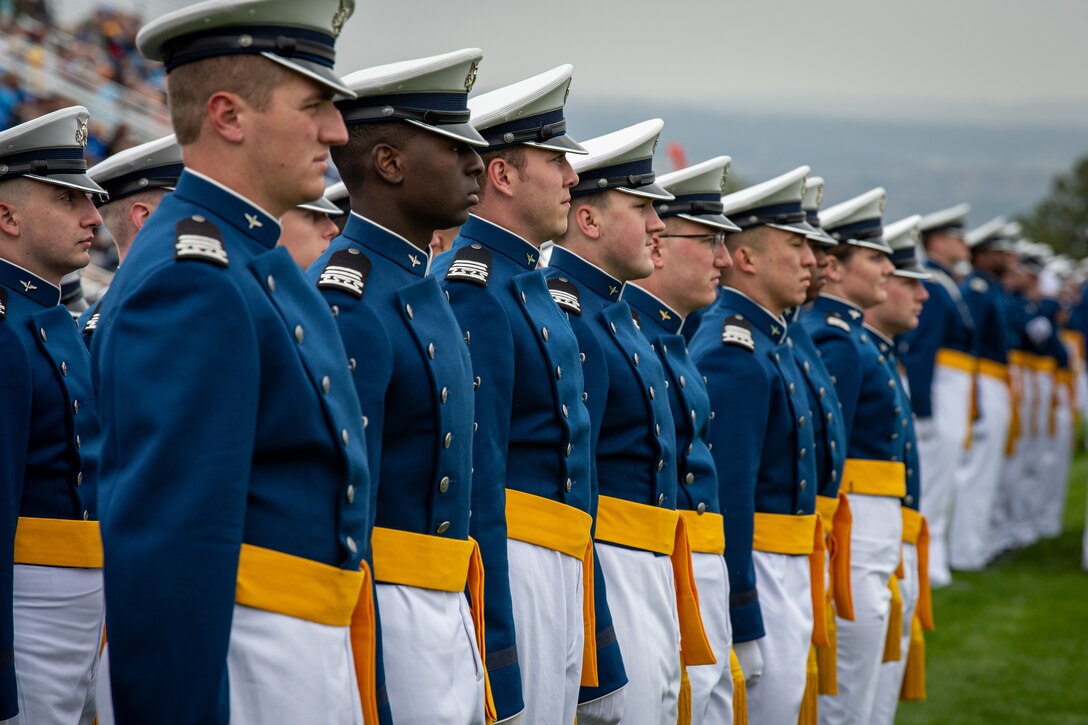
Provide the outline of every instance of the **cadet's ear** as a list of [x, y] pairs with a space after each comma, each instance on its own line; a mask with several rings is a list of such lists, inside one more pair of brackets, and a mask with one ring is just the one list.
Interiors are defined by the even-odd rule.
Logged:
[[844, 262], [834, 255], [828, 254], [827, 257], [828, 262], [825, 274], [826, 278], [826, 282], [837, 283], [842, 282], [844, 278]]
[[157, 207], [157, 205], [139, 201], [132, 204], [129, 209], [129, 218], [135, 230], [138, 231], [142, 228], [151, 214]]
[[253, 109], [238, 95], [227, 91], [219, 91], [210, 96], [206, 104], [206, 111], [205, 124], [211, 127], [214, 132], [229, 143], [238, 144], [244, 140], [245, 136], [244, 122], [250, 113], [254, 113]]
[[496, 157], [487, 164], [484, 175], [491, 189], [498, 193], [509, 197], [513, 197], [513, 188], [517, 169], [505, 159], [501, 157]]
[[388, 183], [396, 185], [403, 183], [403, 161], [400, 151], [387, 143], [378, 143], [371, 149], [371, 163], [378, 176]]
[[599, 210], [591, 204], [585, 203], [578, 204], [576, 199], [572, 202], [575, 206], [569, 216], [571, 220], [567, 223], [573, 222], [578, 228], [582, 235], [587, 238], [595, 240], [600, 238], [602, 234], [600, 214]]
[[5, 200], [0, 199], [0, 231], [6, 235], [11, 237], [15, 237], [19, 236], [20, 228], [17, 208], [11, 203]]
[[757, 270], [757, 255], [756, 251], [753, 247], [746, 245], [741, 245], [731, 252], [733, 264], [734, 268], [742, 272], [749, 274], [754, 274]]
[[651, 260], [655, 269], [660, 269], [664, 267], [664, 260], [662, 252], [662, 247], [664, 243], [658, 234], [656, 233], [651, 236]]

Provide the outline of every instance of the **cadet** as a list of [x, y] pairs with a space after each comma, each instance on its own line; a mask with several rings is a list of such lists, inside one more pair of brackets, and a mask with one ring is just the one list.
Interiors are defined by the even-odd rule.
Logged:
[[706, 377], [711, 408], [718, 412], [710, 434], [728, 537], [725, 555], [729, 566], [730, 608], [734, 647], [746, 679], [749, 717], [752, 723], [795, 723], [806, 687], [808, 654], [813, 633], [813, 604], [823, 605], [824, 547], [815, 509], [817, 478], [809, 406], [803, 380], [786, 335], [785, 310], [803, 304], [815, 259], [805, 239], [813, 231], [801, 206], [808, 166], [802, 166], [778, 177], [723, 197], [723, 212], [745, 231], [726, 237], [734, 266], [724, 271], [725, 286], [716, 303], [706, 311], [690, 346], [691, 356]]
[[450, 250], [435, 260], [431, 269], [448, 295], [473, 362], [477, 432], [473, 443], [472, 514], [470, 532], [479, 542], [486, 573], [487, 667], [499, 721], [512, 718], [524, 709], [526, 722], [568, 725], [574, 718], [579, 682], [595, 673], [582, 664], [592, 665], [593, 618], [590, 502], [592, 487], [589, 417], [582, 400], [584, 388], [577, 342], [563, 314], [551, 300], [543, 275], [536, 269], [540, 244], [565, 230], [569, 190], [578, 180], [565, 155], [585, 151], [567, 134], [563, 108], [573, 69], [566, 65], [469, 100], [473, 126], [487, 139], [479, 201]]
[[889, 375], [884, 352], [862, 324], [863, 311], [886, 300], [888, 280], [894, 268], [889, 259], [891, 251], [881, 239], [885, 191], [879, 187], [820, 212], [821, 227], [839, 243], [828, 252], [831, 258], [824, 290], [803, 318], [837, 390], [848, 446], [839, 490], [847, 495], [851, 512], [850, 573], [854, 620], [837, 619], [837, 695], [820, 699], [819, 718], [822, 723], [867, 723], [871, 715], [891, 609], [890, 582], [898, 565], [902, 526], [899, 500], [905, 495], [904, 429], [909, 419], [901, 403], [898, 375]]
[[306, 269], [319, 257], [324, 253], [332, 239], [341, 232], [334, 218], [344, 214], [336, 203], [323, 196], [299, 205], [285, 213], [281, 218], [282, 233], [279, 243], [286, 248], [300, 268]]
[[0, 599], [5, 610], [0, 628], [0, 721], [18, 716], [21, 723], [90, 725], [95, 715], [95, 680], [103, 625], [102, 558], [96, 511], [96, 467], [100, 446], [98, 422], [91, 386], [89, 358], [67, 309], [60, 304], [62, 276], [88, 265], [93, 230], [103, 222], [87, 195], [105, 192], [86, 175], [85, 151], [89, 113], [79, 106], [64, 108], [0, 133], [0, 319], [0, 347], [3, 351], [4, 371], [0, 378], [0, 488], [4, 500], [2, 529], [6, 560], [14, 562], [0, 578]]
[[[687, 668], [692, 698], [690, 723], [733, 723], [733, 682], [731, 663], [731, 629], [728, 610], [729, 592], [727, 567], [724, 558], [724, 523], [719, 502], [719, 484], [708, 441], [711, 411], [704, 380], [687, 353], [687, 342], [680, 333], [686, 317], [695, 310], [708, 306], [716, 299], [721, 271], [732, 264], [725, 243], [725, 234], [739, 229], [722, 214], [720, 198], [731, 160], [729, 156], [720, 156], [658, 178], [658, 184], [677, 198], [654, 205], [666, 228], [654, 235], [651, 255], [653, 274], [624, 287], [623, 296], [663, 366], [676, 435], [677, 507], [687, 526], [702, 620], [717, 663]], [[744, 677], [738, 673], [741, 688]]]
[[[473, 378], [468, 346], [435, 277], [427, 276], [431, 230], [464, 221], [476, 200], [477, 180], [483, 168], [474, 147], [486, 144], [468, 122], [467, 96], [483, 53], [474, 48], [362, 70], [343, 78], [358, 98], [337, 103], [349, 131], [349, 142], [331, 152], [351, 198], [352, 211], [343, 232], [308, 270], [336, 317], [366, 420], [371, 477], [378, 482], [373, 547], [383, 656], [392, 718], [397, 723], [480, 723], [485, 717], [484, 673], [476, 638], [483, 635], [482, 573], [474, 543], [468, 537], [472, 474]], [[473, 598], [473, 613], [465, 596], [467, 584]]]
[[970, 448], [961, 459], [955, 482], [956, 499], [965, 502], [953, 508], [949, 531], [949, 562], [952, 569], [975, 571], [986, 567], [992, 546], [990, 526], [1004, 461], [1006, 444], [1011, 418], [1011, 404], [1005, 296], [1001, 283], [1012, 261], [1011, 246], [1002, 233], [1007, 221], [1000, 217], [966, 233], [965, 240], [970, 250], [973, 269], [961, 284], [961, 290], [978, 334], [978, 366], [974, 389], [978, 418], [973, 425]]
[[[633, 320], [630, 306], [620, 300], [625, 282], [647, 276], [654, 270], [650, 255], [652, 235], [664, 228], [651, 203], [674, 198], [655, 183], [652, 156], [664, 122], [656, 118], [585, 142], [590, 155], [573, 161], [581, 181], [573, 188], [566, 232], [558, 237], [546, 271], [554, 299], [569, 314], [585, 362], [587, 403], [594, 428], [596, 477], [599, 493], [595, 532], [596, 550], [606, 585], [609, 607], [630, 685], [623, 694], [623, 722], [673, 723], [677, 720], [681, 673], [681, 650], [687, 665], [714, 663], [692, 591], [690, 551], [684, 520], [676, 514], [676, 435], [662, 365]], [[582, 696], [578, 722], [613, 722], [620, 694], [603, 686]]]
[[225, 3], [216, 0], [167, 14], [141, 29], [136, 42], [145, 57], [166, 62], [171, 115], [187, 169], [141, 231], [102, 306], [91, 352], [103, 418], [102, 528], [115, 715], [119, 724], [161, 721], [165, 712], [177, 723], [254, 723], [321, 722], [353, 724], [376, 719], [371, 585], [363, 559], [369, 547], [371, 498], [362, 417], [338, 332], [323, 300], [285, 250], [277, 248], [280, 214], [321, 194], [328, 148], [348, 139], [332, 98], [352, 95], [332, 72], [335, 38], [352, 9], [350, 2], [263, 0]]
[[[124, 262], [135, 237], [165, 195], [174, 189], [183, 168], [180, 149], [173, 134], [120, 152], [89, 168], [86, 174], [108, 192], [108, 200], [98, 196], [95, 201], [117, 249], [119, 264]], [[97, 310], [102, 301], [97, 301], [79, 317], [79, 327], [85, 343], [89, 349], [99, 318]]]
[[[832, 380], [811, 337], [802, 322], [803, 307], [797, 305], [785, 314], [788, 324], [787, 334], [804, 379], [810, 410], [818, 484], [816, 506], [827, 541], [828, 555], [828, 571], [825, 615], [828, 645], [817, 647], [813, 654], [818, 655], [817, 691], [805, 694], [813, 698], [818, 694], [837, 694], [837, 666], [834, 623], [835, 614], [850, 621], [854, 618], [850, 584], [850, 511], [846, 495], [839, 490], [847, 443], [839, 399]], [[822, 200], [824, 180], [816, 175], [807, 178], [802, 206], [806, 214], [806, 222], [816, 231], [806, 237], [816, 261], [806, 295], [805, 304], [812, 303], [819, 295], [826, 282], [829, 261], [828, 250], [839, 243], [821, 228], [818, 213]]]
[[948, 526], [953, 502], [956, 470], [963, 455], [971, 422], [971, 383], [976, 365], [974, 324], [959, 287], [952, 276], [952, 268], [968, 259], [967, 248], [963, 239], [965, 220], [970, 208], [966, 203], [923, 216], [920, 226], [926, 257], [925, 265], [934, 278], [924, 282], [929, 298], [923, 306], [918, 327], [904, 334], [899, 341], [900, 360], [906, 370], [911, 392], [923, 475], [922, 488], [926, 492], [922, 512], [930, 527], [930, 577], [934, 586], [944, 586], [951, 582], [947, 551]]
[[895, 270], [888, 281], [886, 301], [865, 310], [865, 327], [875, 340], [889, 374], [900, 382], [900, 403], [907, 415], [904, 450], [906, 494], [902, 499], [903, 534], [899, 577], [903, 613], [901, 627], [895, 629], [890, 622], [886, 643], [892, 650], [898, 645], [900, 657], [891, 661], [886, 655], [880, 669], [876, 698], [869, 722], [875, 725], [892, 725], [899, 699], [924, 699], [924, 652], [922, 628], [932, 630], [933, 624], [926, 560], [928, 556], [928, 530], [918, 510], [921, 491], [918, 454], [909, 397], [899, 367], [893, 340], [896, 336], [917, 326], [920, 312], [928, 295], [922, 282], [931, 275], [919, 264], [918, 253], [920, 216], [916, 215], [884, 226], [883, 241], [892, 251], [891, 257]]

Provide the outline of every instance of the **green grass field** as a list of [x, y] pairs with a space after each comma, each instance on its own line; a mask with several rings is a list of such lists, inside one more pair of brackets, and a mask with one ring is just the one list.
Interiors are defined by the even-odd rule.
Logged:
[[984, 573], [958, 574], [952, 586], [933, 592], [937, 631], [927, 635], [927, 702], [900, 704], [897, 723], [908, 725], [934, 724], [1023, 723], [1034, 725], [1088, 724], [1088, 574], [1081, 570], [1081, 540], [1085, 519], [1085, 483], [1088, 479], [1088, 457], [1079, 452], [1073, 466], [1063, 534], [1057, 539], [1041, 542], [1027, 549], [1004, 555]]

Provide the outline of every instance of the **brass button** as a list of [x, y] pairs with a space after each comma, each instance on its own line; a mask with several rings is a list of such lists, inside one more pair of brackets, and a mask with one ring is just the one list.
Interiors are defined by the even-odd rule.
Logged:
[[639, 357], [637, 353], [633, 353], [633, 361], [636, 368], [639, 364]]
[[586, 359], [585, 354], [580, 352], [579, 354], [579, 358], [581, 363], [584, 364], [585, 360]]
[[707, 508], [705, 503], [700, 502], [702, 503], [699, 503], [696, 509], [698, 513], [700, 515], [705, 513]]
[[685, 378], [682, 374], [679, 378], [679, 382], [682, 388], [686, 387], [686, 382]]
[[541, 331], [542, 337], [544, 341], [548, 341], [549, 339], [549, 332], [546, 326], [542, 327]]
[[809, 373], [810, 371], [810, 365], [808, 361], [806, 361], [808, 360], [804, 361], [802, 366], [804, 371], [804, 372]]
[[807, 487], [807, 481], [806, 479], [802, 479], [799, 484], [800, 491], [804, 491]]
[[610, 323], [610, 328], [613, 334], [615, 334], [617, 330], [617, 329], [614, 323]]
[[556, 366], [555, 375], [556, 375], [556, 379], [559, 380], [562, 378], [562, 370], [560, 366]]
[[562, 416], [566, 418], [569, 417], [569, 410], [566, 404], [562, 404], [561, 407]]
[[525, 303], [528, 301], [524, 292], [520, 292], [522, 293], [520, 294], [522, 302]]
[[789, 386], [789, 391], [791, 395], [795, 393], [795, 387], [794, 383], [790, 383]]
[[89, 516], [89, 511], [85, 509], [82, 513], [83, 520], [87, 521], [90, 517]]
[[349, 504], [353, 504], [355, 497], [355, 488], [353, 485], [349, 484], [346, 490], [346, 499]]
[[588, 393], [584, 392], [583, 391], [582, 397], [583, 403], [587, 402], [588, 400]]
[[369, 421], [368, 417], [363, 415], [362, 419], [362, 423], [364, 430], [368, 427]]
[[82, 471], [81, 471], [77, 473], [76, 482], [77, 487], [82, 485], [83, 479], [83, 475]]
[[687, 484], [691, 484], [695, 481], [695, 476], [693, 472], [688, 472], [685, 477], [685, 481]]
[[664, 493], [660, 493], [658, 499], [658, 505], [660, 506], [664, 506], [665, 504], [665, 498], [666, 498]]
[[77, 450], [81, 448], [81, 439], [78, 433], [75, 437], [75, 443]]
[[357, 553], [358, 548], [355, 540], [350, 536], [346, 536], [345, 543], [350, 552], [353, 554]]
[[570, 492], [572, 489], [573, 483], [572, 479], [568, 478], [567, 477], [565, 484], [565, 488], [566, 492]]
[[44, 328], [40, 328], [39, 332], [41, 340], [44, 342], [48, 341], [47, 340], [47, 334]]
[[448, 387], [443, 387], [440, 394], [440, 399], [443, 404], [447, 402], [448, 396]]
[[799, 419], [798, 424], [800, 428], [804, 428], [806, 423], [806, 420], [804, 416], [801, 416]]
[[818, 394], [820, 398], [821, 398], [825, 397], [826, 393], [826, 389], [825, 388], [821, 386], [818, 391]]
[[73, 414], [78, 414], [79, 409], [80, 405], [78, 399], [74, 399], [72, 404]]
[[651, 385], [648, 390], [649, 396], [652, 401], [655, 397], [655, 389]]
[[662, 459], [658, 461], [657, 470], [658, 472], [662, 471], [665, 465], [665, 463], [663, 459]]
[[412, 306], [409, 304], [405, 304], [405, 310], [407, 315], [409, 319], [414, 319], [414, 312]]
[[450, 478], [447, 476], [445, 476], [440, 480], [438, 488], [440, 493], [446, 493], [448, 490], [450, 482]]
[[303, 342], [304, 336], [304, 330], [301, 325], [297, 325], [294, 329], [294, 335], [297, 343], [300, 344]]
[[445, 437], [443, 443], [444, 447], [448, 449], [451, 446], [453, 437], [451, 432], [448, 432]]
[[321, 385], [322, 391], [326, 394], [330, 393], [331, 385], [331, 379], [327, 376], [322, 377]]
[[274, 277], [271, 275], [266, 276], [266, 283], [270, 291], [274, 293], [276, 288], [275, 281]]
[[572, 444], [568, 443], [565, 450], [565, 456], [568, 457], [572, 454], [572, 450], [573, 450]]
[[60, 365], [61, 374], [66, 377], [68, 374], [68, 366], [66, 361], [62, 361]]
[[473, 386], [474, 390], [478, 390], [481, 384], [481, 379], [478, 375], [474, 380]]
[[341, 430], [341, 437], [342, 441], [345, 446], [349, 445], [350, 438], [348, 430], [346, 428]]
[[448, 531], [451, 525], [449, 521], [443, 521], [436, 529], [436, 534], [443, 534]]
[[350, 357], [348, 366], [350, 372], [354, 372], [357, 366], [356, 358]]
[[434, 343], [429, 343], [427, 351], [430, 358], [433, 359], [435, 358], [436, 350]]
[[659, 424], [655, 424], [655, 432], [657, 436], [661, 436], [661, 431], [660, 426]]
[[804, 459], [806, 457], [807, 451], [805, 448], [801, 448], [799, 452], [799, 455], [800, 459]]

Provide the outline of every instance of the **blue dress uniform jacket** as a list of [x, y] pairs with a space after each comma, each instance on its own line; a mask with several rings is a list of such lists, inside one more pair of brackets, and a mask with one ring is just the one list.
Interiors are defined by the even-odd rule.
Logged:
[[963, 298], [967, 306], [977, 334], [975, 338], [978, 357], [1004, 365], [1008, 363], [1008, 348], [1005, 294], [999, 282], [984, 272], [974, 269], [965, 279], [961, 287]]
[[[6, 560], [12, 563], [18, 517], [79, 520], [96, 519], [95, 481], [100, 439], [90, 376], [90, 361], [68, 310], [60, 305], [60, 288], [15, 265], [0, 259], [0, 348], [3, 352], [3, 373], [0, 378], [0, 479], [4, 512], [0, 528]], [[0, 619], [0, 720], [16, 716], [18, 708], [12, 629], [13, 570], [10, 564], [0, 576], [0, 599], [6, 612]]]
[[837, 497], [847, 450], [847, 440], [841, 406], [833, 380], [824, 363], [816, 346], [803, 322], [802, 308], [798, 307], [787, 314], [788, 336], [793, 343], [793, 352], [804, 378], [809, 399], [815, 451], [818, 486], [817, 495], [833, 499]]
[[[599, 494], [647, 505], [676, 509], [675, 429], [666, 393], [664, 373], [656, 355], [637, 328], [628, 304], [619, 300], [625, 285], [567, 249], [556, 247], [545, 271], [555, 297], [568, 311], [584, 360], [587, 403], [592, 423], [596, 489]], [[598, 562], [595, 573], [599, 687], [582, 687], [579, 702], [590, 702], [622, 687], [628, 681], [607, 604], [603, 573]], [[558, 292], [565, 289], [573, 291], [578, 305], [569, 305]]]
[[505, 510], [505, 487], [552, 500], [590, 513], [592, 486], [589, 416], [582, 399], [584, 388], [577, 344], [563, 312], [553, 303], [542, 274], [537, 270], [538, 250], [519, 236], [478, 217], [469, 216], [451, 250], [435, 259], [431, 270], [446, 293], [469, 347], [475, 379], [477, 433], [474, 440], [471, 533], [480, 543], [486, 575], [487, 666], [499, 720], [507, 718], [524, 709], [509, 588]]
[[974, 324], [961, 292], [948, 271], [930, 259], [924, 265], [933, 273], [933, 279], [923, 281], [929, 297], [923, 305], [918, 327], [898, 338], [900, 358], [907, 372], [915, 412], [919, 417], [928, 418], [933, 414], [931, 396], [937, 351], [943, 348], [971, 355], [976, 353]]
[[621, 297], [632, 309], [641, 331], [658, 355], [666, 375], [666, 386], [676, 431], [677, 508], [702, 513], [720, 513], [718, 476], [709, 444], [709, 430], [716, 413], [711, 410], [704, 377], [691, 360], [681, 329], [686, 320], [646, 290], [634, 285], [626, 285]]
[[[336, 238], [307, 272], [330, 306], [342, 336], [359, 401], [365, 416], [369, 467], [376, 494], [375, 526], [463, 540], [468, 539], [471, 484], [473, 417], [473, 374], [467, 347], [456, 320], [436, 279], [427, 275], [429, 256], [405, 239], [352, 212], [341, 237]], [[358, 271], [360, 284], [351, 279], [351, 269]]]
[[920, 465], [910, 392], [904, 379], [899, 360], [895, 350], [895, 342], [869, 327], [878, 349], [885, 359], [885, 364], [888, 374], [900, 382], [899, 393], [899, 405], [905, 410], [907, 422], [903, 435], [903, 460], [905, 467], [906, 492], [902, 500], [902, 505], [914, 511], [919, 511], [921, 492]]
[[721, 503], [729, 537], [725, 553], [730, 579], [730, 612], [735, 643], [760, 639], [765, 632], [758, 596], [752, 553], [755, 512], [792, 515], [814, 514], [817, 476], [812, 425], [808, 425], [809, 407], [804, 381], [787, 340], [785, 321], [774, 315], [742, 293], [727, 286], [716, 303], [705, 312], [690, 348], [691, 357], [707, 379], [709, 399], [718, 414], [709, 439], [719, 478]]
[[362, 417], [338, 331], [324, 301], [283, 248], [277, 248], [279, 222], [256, 206], [206, 177], [187, 170], [147, 223], [104, 300], [92, 345], [93, 376], [103, 422], [100, 504], [106, 571], [106, 598], [115, 710], [118, 722], [163, 722], [226, 723], [228, 718], [227, 653], [242, 543], [356, 572], [369, 546], [371, 494]]
[[909, 412], [900, 404], [899, 375], [888, 373], [886, 353], [880, 352], [871, 329], [863, 325], [863, 313], [859, 308], [841, 299], [820, 295], [802, 318], [835, 384], [847, 437], [847, 458], [902, 463], [904, 442], [903, 432], [909, 421]]

